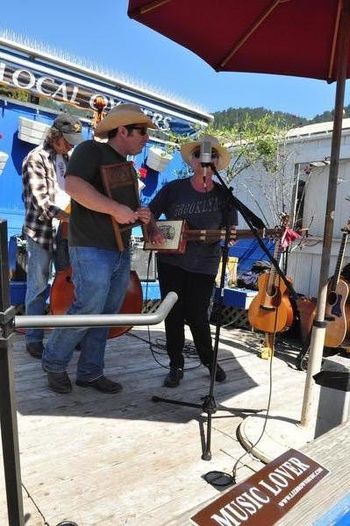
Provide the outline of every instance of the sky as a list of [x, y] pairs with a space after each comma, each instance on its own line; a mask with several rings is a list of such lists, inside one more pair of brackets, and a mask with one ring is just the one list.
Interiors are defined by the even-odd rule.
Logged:
[[[284, 76], [225, 72], [218, 73], [193, 53], [137, 22], [128, 18], [127, 13], [128, 0], [104, 0], [97, 3], [84, 0], [63, 0], [53, 3], [42, 0], [12, 0], [1, 13], [0, 27], [63, 52], [69, 55], [110, 70], [123, 80], [134, 82], [192, 104], [210, 113], [232, 107], [264, 107], [272, 111], [282, 111], [309, 118], [334, 107], [335, 85], [329, 85], [324, 81]], [[350, 104], [350, 82], [347, 81], [345, 105]]]

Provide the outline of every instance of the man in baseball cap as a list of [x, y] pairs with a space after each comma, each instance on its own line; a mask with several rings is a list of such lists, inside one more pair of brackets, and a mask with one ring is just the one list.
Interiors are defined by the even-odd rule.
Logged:
[[70, 145], [74, 146], [79, 144], [84, 140], [81, 134], [82, 128], [81, 122], [73, 116], [66, 113], [62, 113], [55, 119], [53, 123], [52, 128], [61, 132], [64, 138]]
[[[46, 292], [50, 276], [50, 268], [54, 259], [57, 264], [57, 254], [62, 255], [64, 262], [69, 261], [68, 252], [66, 241], [56, 236], [57, 225], [63, 221], [67, 221], [69, 216], [67, 212], [71, 198], [65, 191], [65, 173], [68, 160], [68, 154], [74, 146], [82, 142], [82, 125], [77, 118], [67, 113], [61, 113], [54, 120], [45, 137], [44, 142], [29, 152], [23, 162], [22, 168], [23, 196], [25, 207], [24, 231], [26, 236], [27, 252], [27, 272], [26, 315], [43, 315], [46, 308]], [[26, 334], [26, 348], [30, 355], [40, 359], [43, 351], [43, 343], [44, 331], [40, 329], [27, 329]]]

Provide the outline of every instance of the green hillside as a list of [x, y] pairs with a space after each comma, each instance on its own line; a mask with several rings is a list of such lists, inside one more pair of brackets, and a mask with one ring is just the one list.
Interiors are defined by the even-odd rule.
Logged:
[[[247, 120], [253, 122], [260, 119], [268, 114], [272, 115], [277, 119], [275, 120], [285, 127], [290, 128], [321, 122], [328, 122], [333, 120], [333, 111], [325, 111], [321, 114], [318, 114], [311, 119], [279, 111], [273, 112], [263, 107], [253, 108], [246, 107], [244, 108], [228, 108], [227, 110], [219, 111], [214, 113], [214, 127], [218, 128], [227, 127], [233, 127], [238, 126]], [[350, 117], [350, 104], [344, 108], [344, 117]]]

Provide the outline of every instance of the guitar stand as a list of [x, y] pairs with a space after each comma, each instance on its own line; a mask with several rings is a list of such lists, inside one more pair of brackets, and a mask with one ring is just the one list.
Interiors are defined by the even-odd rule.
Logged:
[[210, 385], [208, 395], [203, 398], [203, 403], [199, 404], [182, 401], [154, 396], [150, 399], [155, 402], [161, 402], [188, 407], [198, 408], [202, 412], [207, 414], [207, 431], [206, 440], [203, 436], [202, 459], [208, 461], [212, 460], [211, 444], [212, 415], [216, 413], [218, 410], [230, 412], [235, 415], [244, 417], [248, 413], [256, 414], [264, 410], [261, 409], [228, 408], [220, 404], [217, 404], [214, 397], [214, 389], [217, 364], [218, 351], [220, 332], [223, 301], [223, 294], [226, 268], [228, 257], [228, 242], [230, 234], [230, 228], [227, 221], [225, 240], [222, 249], [222, 263], [220, 279], [218, 313], [216, 321], [216, 330], [213, 351], [213, 358], [210, 377]]
[[305, 343], [296, 358], [296, 365], [298, 370], [302, 371], [306, 371], [308, 366], [308, 357], [310, 345], [309, 341], [306, 345]]

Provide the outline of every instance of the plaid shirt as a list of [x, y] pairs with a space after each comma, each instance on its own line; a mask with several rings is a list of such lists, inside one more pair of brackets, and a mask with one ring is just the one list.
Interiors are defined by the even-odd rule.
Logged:
[[[23, 162], [22, 167], [23, 191], [22, 195], [26, 210], [25, 215], [24, 232], [45, 249], [51, 251], [54, 245], [54, 238], [55, 232], [53, 226], [52, 219], [62, 210], [55, 205], [55, 197], [58, 186], [55, 169], [56, 153], [48, 144], [45, 143], [33, 149], [26, 157]], [[65, 161], [67, 165], [68, 158], [65, 155]]]

